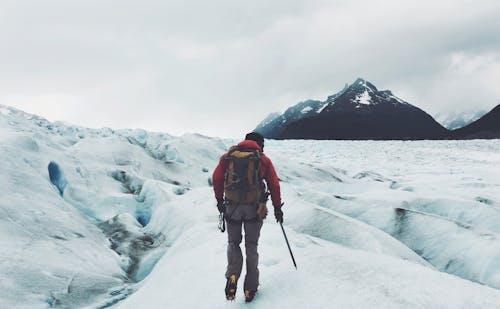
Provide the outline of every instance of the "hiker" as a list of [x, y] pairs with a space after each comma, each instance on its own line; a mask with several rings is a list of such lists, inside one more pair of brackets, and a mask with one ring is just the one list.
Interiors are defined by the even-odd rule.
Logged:
[[[226, 274], [227, 281], [225, 291], [227, 300], [234, 300], [238, 281], [242, 270], [243, 258], [240, 246], [242, 239], [242, 225], [245, 233], [246, 263], [246, 276], [244, 282], [245, 301], [249, 302], [253, 300], [259, 284], [258, 256], [257, 247], [263, 220], [267, 214], [266, 202], [270, 192], [276, 221], [283, 224], [283, 216], [279, 181], [271, 160], [263, 153], [264, 145], [264, 137], [258, 133], [252, 132], [247, 134], [244, 141], [230, 148], [228, 152], [221, 157], [220, 161], [213, 174], [213, 186], [219, 212], [223, 214], [227, 223], [228, 241], [227, 254], [228, 262]], [[266, 193], [266, 184], [269, 191]]]

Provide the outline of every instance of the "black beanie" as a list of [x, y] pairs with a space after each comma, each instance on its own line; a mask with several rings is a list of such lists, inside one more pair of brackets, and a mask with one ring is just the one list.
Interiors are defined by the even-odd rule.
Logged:
[[263, 150], [264, 146], [264, 137], [260, 134], [256, 132], [252, 132], [247, 134], [246, 133], [245, 140], [250, 140], [255, 141]]

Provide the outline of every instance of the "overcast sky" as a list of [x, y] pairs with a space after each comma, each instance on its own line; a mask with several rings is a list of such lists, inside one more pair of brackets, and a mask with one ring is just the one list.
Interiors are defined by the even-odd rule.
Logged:
[[404, 0], [326, 1], [304, 0], [176, 0], [140, 1], [74, 0], [46, 1], [0, 0], [0, 102], [49, 118], [92, 127], [137, 128], [179, 134], [191, 131], [213, 136], [237, 137], [252, 129], [271, 112], [281, 111], [298, 102], [308, 99], [324, 99], [361, 76], [381, 89], [390, 89], [399, 97], [433, 114], [441, 111], [489, 109], [500, 103], [500, 0]]

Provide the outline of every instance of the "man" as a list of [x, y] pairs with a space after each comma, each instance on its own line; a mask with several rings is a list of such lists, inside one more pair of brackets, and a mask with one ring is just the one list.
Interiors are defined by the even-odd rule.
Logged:
[[[227, 281], [225, 291], [227, 300], [234, 300], [238, 280], [242, 270], [243, 258], [240, 246], [242, 239], [242, 225], [245, 232], [246, 264], [246, 273], [244, 284], [245, 301], [249, 302], [253, 300], [259, 284], [258, 256], [257, 247], [264, 216], [259, 208], [260, 217], [258, 213], [259, 204], [264, 208], [268, 195], [265, 191], [264, 180], [271, 196], [275, 217], [278, 222], [283, 223], [283, 216], [279, 181], [271, 160], [263, 154], [264, 144], [264, 137], [255, 131], [246, 135], [245, 140], [235, 146], [231, 147], [229, 151], [221, 157], [220, 161], [213, 174], [213, 185], [219, 211], [223, 213], [227, 223], [228, 241], [227, 255], [228, 261], [226, 275]], [[253, 180], [255, 174], [255, 184]]]

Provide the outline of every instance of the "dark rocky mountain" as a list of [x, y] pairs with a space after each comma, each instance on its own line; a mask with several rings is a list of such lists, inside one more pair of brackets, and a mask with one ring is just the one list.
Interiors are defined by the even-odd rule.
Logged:
[[299, 120], [303, 118], [312, 116], [321, 106], [322, 102], [318, 101], [309, 100], [307, 101], [301, 102], [287, 109], [283, 114], [275, 113], [271, 114], [262, 121], [257, 128], [256, 131], [262, 134], [267, 138], [278, 138], [285, 130], [289, 124], [295, 121]]
[[451, 137], [455, 139], [489, 139], [500, 138], [500, 104], [499, 104], [484, 116], [472, 123], [462, 128], [452, 131]]
[[324, 102], [311, 100], [299, 103], [286, 111], [282, 115], [272, 114], [255, 129], [267, 138], [280, 139], [338, 139], [357, 140], [366, 139], [381, 140], [402, 139], [406, 140], [425, 139], [441, 139], [449, 135], [449, 131], [434, 120], [431, 116], [420, 109], [396, 97], [388, 90], [380, 91], [372, 84], [362, 79], [357, 79], [353, 84], [349, 85], [336, 94], [329, 97]]

